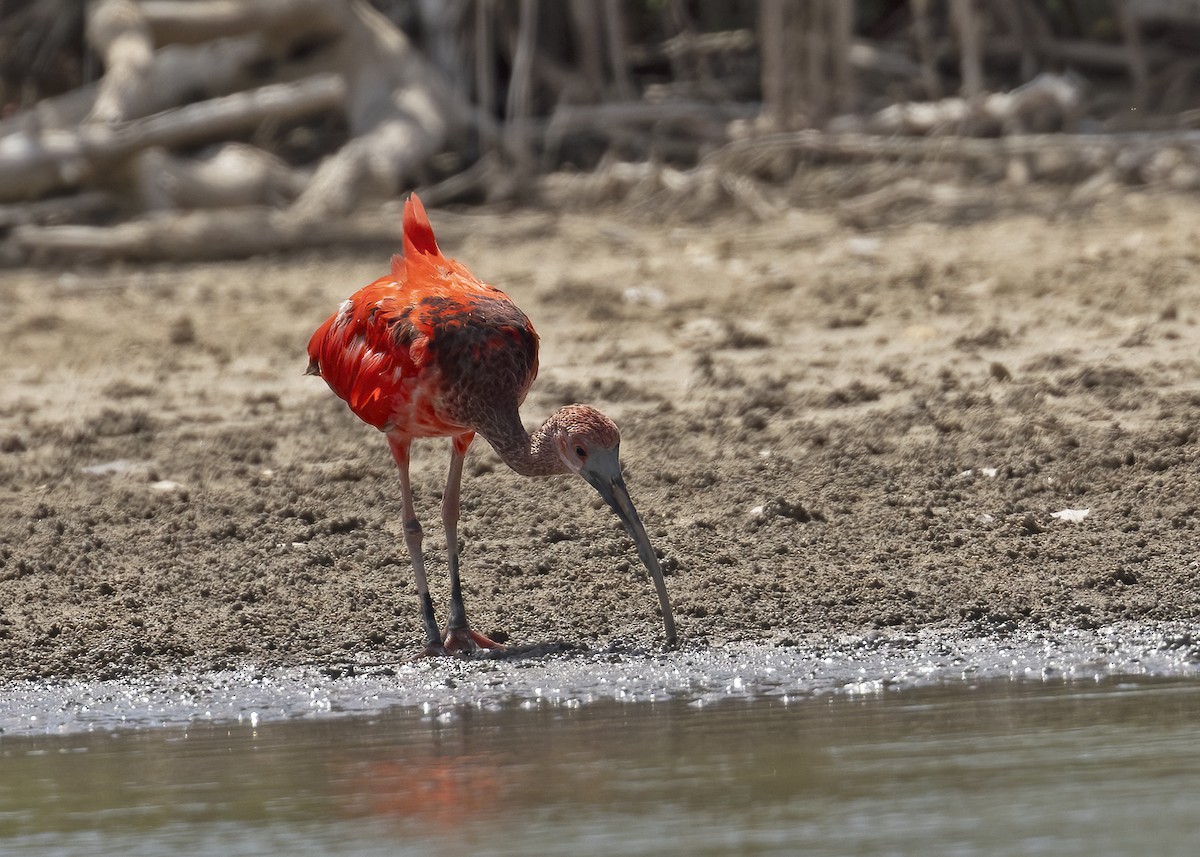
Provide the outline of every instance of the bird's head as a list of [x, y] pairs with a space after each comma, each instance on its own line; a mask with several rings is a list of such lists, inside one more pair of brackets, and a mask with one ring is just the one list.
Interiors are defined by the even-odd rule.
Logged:
[[674, 647], [677, 639], [672, 612], [660, 563], [638, 514], [631, 500], [623, 478], [619, 456], [620, 433], [615, 423], [596, 409], [585, 405], [571, 405], [558, 410], [547, 422], [545, 428], [566, 468], [582, 477], [593, 486], [618, 517], [635, 543], [639, 556], [652, 576], [659, 597], [667, 643]]
[[570, 473], [576, 473], [587, 478], [587, 472], [606, 461], [617, 463], [619, 473], [618, 457], [620, 438], [620, 433], [615, 423], [596, 409], [586, 405], [572, 405], [559, 409], [547, 422], [546, 431], [552, 439], [559, 456]]

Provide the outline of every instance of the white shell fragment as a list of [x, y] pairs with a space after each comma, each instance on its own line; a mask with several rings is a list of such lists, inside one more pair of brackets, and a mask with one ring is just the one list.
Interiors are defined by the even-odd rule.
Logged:
[[1064, 509], [1059, 511], [1051, 513], [1051, 517], [1070, 523], [1080, 523], [1089, 515], [1090, 509]]

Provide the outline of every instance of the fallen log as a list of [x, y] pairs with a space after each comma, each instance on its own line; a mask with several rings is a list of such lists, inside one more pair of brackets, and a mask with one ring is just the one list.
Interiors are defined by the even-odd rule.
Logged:
[[[294, 205], [286, 212], [286, 216], [299, 222], [317, 221], [350, 213], [368, 192], [381, 197], [393, 197], [405, 179], [441, 150], [443, 139], [426, 124], [404, 119], [397, 119], [383, 123], [370, 132], [353, 139], [319, 165], [312, 179]], [[431, 111], [423, 109], [419, 113], [429, 117]]]
[[[115, 122], [143, 117], [203, 98], [213, 98], [271, 83], [291, 82], [324, 71], [337, 71], [306, 50], [302, 59], [291, 56], [298, 45], [335, 39], [341, 33], [341, 18], [331, 13], [338, 5], [324, 0], [267, 0], [250, 4], [218, 2], [144, 2], [136, 5], [128, 0], [103, 0], [92, 8], [88, 21], [88, 40], [104, 61], [107, 72], [99, 81], [35, 103], [31, 108], [0, 120], [0, 138], [22, 131], [73, 130], [87, 121]], [[208, 16], [210, 27], [188, 29], [199, 12]], [[218, 12], [228, 13], [217, 27], [211, 17]]]
[[229, 142], [202, 158], [183, 158], [174, 156], [161, 148], [151, 148], [137, 155], [134, 166], [138, 194], [143, 210], [214, 208], [238, 208], [256, 205], [284, 208], [302, 192], [310, 177], [306, 171], [292, 169], [278, 157], [248, 144]]
[[112, 194], [101, 191], [88, 191], [76, 195], [56, 197], [33, 202], [0, 206], [0, 230], [6, 230], [15, 226], [37, 224], [44, 225], [66, 220], [70, 221], [111, 212], [118, 208], [118, 201]]
[[[198, 95], [207, 98], [218, 97], [262, 84], [254, 70], [283, 46], [266, 40], [259, 34], [248, 34], [197, 45], [168, 45], [156, 51], [135, 96], [129, 93], [122, 98], [126, 119], [140, 118], [194, 101]], [[39, 133], [54, 130], [72, 130], [93, 119], [108, 121], [109, 108], [98, 107], [107, 76], [99, 82], [85, 85], [62, 95], [44, 99], [27, 110], [0, 121], [0, 138], [22, 131]], [[305, 76], [302, 68], [289, 69], [275, 75], [275, 82], [286, 82]]]
[[268, 120], [287, 121], [343, 105], [346, 87], [338, 75], [324, 74], [293, 83], [271, 85], [186, 106], [111, 126], [93, 124], [71, 131], [51, 131], [40, 134], [19, 132], [0, 139], [0, 201], [19, 201], [75, 187], [93, 178], [99, 170], [106, 169], [140, 151], [154, 146], [173, 147], [198, 144], [228, 137]]
[[396, 215], [382, 216], [378, 210], [320, 222], [300, 222], [281, 211], [262, 206], [211, 211], [159, 212], [111, 226], [16, 226], [1, 248], [26, 260], [43, 261], [51, 259], [112, 259], [189, 261], [240, 258], [304, 247], [359, 244], [395, 244], [397, 227]]

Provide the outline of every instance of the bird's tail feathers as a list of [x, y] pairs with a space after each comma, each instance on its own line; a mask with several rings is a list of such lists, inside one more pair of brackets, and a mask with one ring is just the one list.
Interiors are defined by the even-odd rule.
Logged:
[[[403, 216], [403, 249], [405, 257], [412, 258], [417, 254], [442, 256], [423, 205], [416, 193], [412, 193], [405, 205]], [[392, 267], [394, 273], [398, 272], [398, 260], [393, 256]]]

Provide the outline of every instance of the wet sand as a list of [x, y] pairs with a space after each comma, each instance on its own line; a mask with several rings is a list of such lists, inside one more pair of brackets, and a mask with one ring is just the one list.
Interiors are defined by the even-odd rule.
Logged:
[[[558, 406], [580, 400], [600, 407], [621, 425], [627, 481], [663, 561], [685, 647], [788, 646], [875, 632], [968, 640], [1197, 623], [1200, 384], [1200, 201], [1131, 191], [1085, 211], [1050, 202], [973, 225], [914, 223], [866, 233], [847, 229], [832, 212], [797, 212], [768, 226], [732, 219], [676, 227], [606, 212], [430, 213], [444, 250], [511, 294], [542, 336], [541, 373], [523, 410], [531, 428]], [[382, 436], [357, 421], [317, 378], [304, 377], [306, 337], [348, 294], [386, 271], [391, 248], [229, 263], [3, 271], [0, 287], [0, 679], [126, 680], [149, 675], [298, 667], [333, 677], [350, 664], [402, 665], [423, 638], [399, 517], [399, 488]], [[467, 609], [477, 629], [518, 646], [652, 652], [663, 635], [653, 590], [618, 522], [581, 479], [523, 480], [478, 440], [467, 461], [461, 530]], [[435, 602], [444, 617], [447, 597], [438, 506], [449, 452], [443, 440], [416, 445], [414, 473]]]
[[1200, 679], [1200, 655], [1195, 638], [1183, 623], [1121, 623], [1100, 630], [1017, 631], [986, 637], [964, 635], [953, 629], [917, 632], [875, 631], [800, 645], [729, 643], [718, 646], [688, 644], [667, 653], [615, 646], [587, 651], [545, 646], [459, 658], [375, 662], [364, 656], [329, 667], [242, 668], [198, 673], [160, 673], [99, 681], [76, 679], [8, 683], [0, 695], [0, 733], [4, 738], [237, 723], [255, 725], [290, 721], [389, 716], [442, 725], [469, 719], [474, 712], [565, 710], [608, 704], [682, 703], [698, 710], [734, 701], [774, 701], [788, 705], [828, 698], [863, 698], [933, 687], [963, 690], [981, 687], [1082, 685], [1086, 688], [1103, 681], [1178, 680], [1180, 687]]

